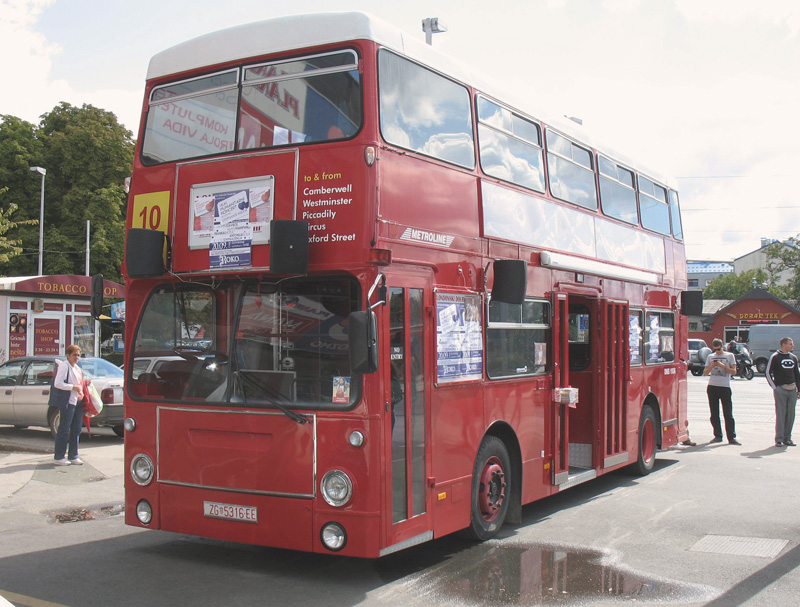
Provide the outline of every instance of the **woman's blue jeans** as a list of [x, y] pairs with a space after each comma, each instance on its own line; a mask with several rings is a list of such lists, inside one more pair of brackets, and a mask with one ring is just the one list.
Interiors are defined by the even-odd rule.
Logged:
[[68, 451], [68, 459], [72, 460], [78, 457], [78, 448], [80, 435], [83, 423], [83, 404], [73, 405], [68, 404], [59, 408], [60, 412], [60, 421], [55, 441], [54, 459], [59, 460], [64, 458]]

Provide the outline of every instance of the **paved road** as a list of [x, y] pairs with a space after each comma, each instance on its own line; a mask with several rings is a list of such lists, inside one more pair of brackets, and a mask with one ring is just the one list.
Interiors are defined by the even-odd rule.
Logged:
[[[655, 605], [726, 607], [770, 607], [795, 604], [800, 582], [800, 527], [797, 514], [800, 500], [800, 448], [774, 448], [772, 396], [763, 378], [733, 381], [734, 409], [741, 446], [711, 444], [704, 378], [689, 377], [689, 416], [695, 447], [679, 447], [660, 453], [656, 470], [644, 479], [616, 472], [525, 508], [523, 525], [503, 528], [502, 538], [474, 546], [451, 536], [372, 562], [223, 543], [158, 532], [144, 532], [125, 527], [114, 508], [122, 502], [122, 447], [113, 435], [84, 439], [82, 451], [86, 467], [53, 468], [49, 453], [0, 453], [0, 594], [19, 606], [168, 605], [237, 606], [301, 604], [385, 606], [517, 604], [522, 605], [617, 605], [620, 598]], [[50, 451], [49, 435], [26, 429], [25, 445]], [[94, 520], [59, 524], [56, 514], [74, 514], [86, 509]], [[0, 446], [18, 443], [21, 432], [0, 426]]]

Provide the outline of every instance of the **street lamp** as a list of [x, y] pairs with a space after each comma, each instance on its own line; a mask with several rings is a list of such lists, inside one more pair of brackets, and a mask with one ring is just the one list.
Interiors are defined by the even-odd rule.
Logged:
[[43, 234], [44, 212], [44, 190], [46, 169], [38, 166], [30, 167], [30, 171], [38, 173], [41, 175], [41, 187], [40, 208], [39, 231], [39, 249], [38, 272], [39, 277], [43, 274]]

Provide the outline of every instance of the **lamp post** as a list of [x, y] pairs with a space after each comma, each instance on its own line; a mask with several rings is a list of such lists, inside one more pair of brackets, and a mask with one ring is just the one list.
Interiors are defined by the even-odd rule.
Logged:
[[46, 169], [38, 166], [30, 167], [31, 171], [41, 174], [41, 185], [40, 208], [39, 231], [39, 249], [38, 272], [40, 276], [43, 274], [43, 233], [44, 211], [44, 192]]

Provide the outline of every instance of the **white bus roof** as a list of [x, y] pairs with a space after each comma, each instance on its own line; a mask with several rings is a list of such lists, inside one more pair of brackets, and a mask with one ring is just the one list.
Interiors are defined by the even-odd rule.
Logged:
[[521, 103], [516, 95], [505, 93], [495, 84], [491, 84], [482, 76], [425, 43], [423, 33], [414, 36], [374, 16], [361, 12], [332, 12], [290, 16], [249, 23], [206, 34], [174, 46], [155, 55], [150, 62], [147, 74], [148, 80], [229, 62], [316, 46], [361, 39], [374, 41], [436, 70], [456, 80], [469, 85], [550, 126], [581, 143], [588, 145], [622, 163], [640, 171], [675, 189], [673, 181], [661, 173], [648, 170], [624, 156], [593, 140], [588, 131], [571, 121], [551, 112], [539, 111], [528, 102]]

